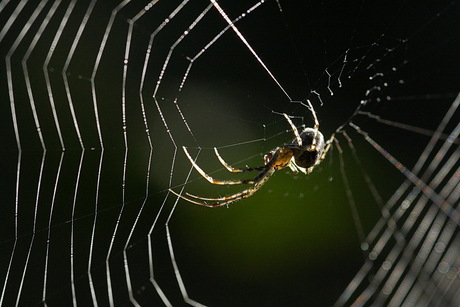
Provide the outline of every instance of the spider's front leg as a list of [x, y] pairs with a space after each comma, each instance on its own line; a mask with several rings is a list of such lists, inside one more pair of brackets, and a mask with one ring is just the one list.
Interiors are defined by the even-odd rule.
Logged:
[[297, 128], [293, 123], [290, 118], [287, 114], [283, 113], [283, 115], [288, 122], [291, 127], [292, 130], [296, 138], [296, 141], [298, 146], [302, 146], [302, 140]]
[[319, 122], [315, 111], [312, 104], [311, 104], [310, 100], [307, 99], [307, 101], [308, 107], [311, 112], [314, 122], [314, 126], [315, 134], [314, 138], [309, 150], [311, 151], [316, 150], [317, 143], [316, 139], [319, 132]]

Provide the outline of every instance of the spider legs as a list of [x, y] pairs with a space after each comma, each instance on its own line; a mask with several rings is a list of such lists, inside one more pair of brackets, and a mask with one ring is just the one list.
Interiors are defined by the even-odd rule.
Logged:
[[[307, 106], [311, 113], [314, 121], [314, 124], [313, 128], [315, 131], [315, 135], [309, 149], [307, 150], [312, 151], [316, 150], [316, 142], [317, 134], [319, 130], [319, 122], [317, 118], [316, 113], [311, 103], [307, 98]], [[301, 138], [297, 128], [296, 127], [293, 123], [290, 118], [287, 114], [283, 113], [283, 115], [286, 119], [290, 125], [293, 132], [295, 136], [296, 140], [298, 146], [302, 146], [302, 138]]]
[[251, 168], [247, 167], [248, 168], [240, 169], [234, 168], [225, 161], [221, 156], [218, 151], [216, 147], [214, 147], [214, 150], [217, 157], [222, 165], [230, 172], [236, 173], [243, 172], [260, 171], [264, 169], [266, 167], [264, 166]]
[[[292, 144], [285, 144], [272, 150], [264, 156], [264, 165], [258, 167], [234, 168], [223, 159], [216, 147], [214, 150], [216, 156], [220, 162], [229, 172], [236, 173], [259, 171], [257, 175], [251, 179], [239, 180], [218, 180], [207, 174], [195, 161], [191, 156], [184, 145], [183, 150], [195, 170], [210, 183], [218, 185], [252, 184], [254, 185], [242, 191], [229, 195], [221, 197], [203, 197], [187, 193], [184, 196], [170, 189], [168, 190], [175, 195], [191, 203], [208, 207], [216, 207], [225, 206], [237, 201], [250, 197], [261, 188], [276, 171], [288, 167], [295, 173], [301, 171], [306, 174], [310, 173], [315, 165], [319, 164], [324, 158], [335, 140], [334, 135], [325, 143], [323, 135], [319, 131], [319, 123], [311, 102], [307, 100], [308, 107], [312, 114], [315, 123], [313, 128], [305, 128], [300, 135], [298, 130], [288, 115], [284, 113], [282, 114], [288, 122], [295, 136], [295, 139]], [[311, 141], [312, 135], [312, 130], [315, 132]], [[296, 159], [300, 159], [298, 163]]]
[[[217, 207], [225, 206], [240, 200], [247, 198], [251, 196], [261, 188], [268, 180], [272, 176], [275, 170], [272, 166], [259, 174], [261, 178], [254, 186], [237, 193], [230, 195], [222, 197], [211, 198], [198, 196], [188, 193], [186, 193], [187, 197], [181, 195], [170, 189], [168, 190], [177, 196], [189, 202], [199, 205], [212, 208]], [[205, 202], [210, 200], [212, 203]]]
[[[249, 184], [255, 183], [258, 176], [253, 179], [247, 180], [219, 180], [215, 179], [202, 170], [196, 163], [190, 155], [184, 145], [183, 149], [187, 157], [191, 163], [194, 168], [199, 172], [199, 174], [212, 184], [223, 185]], [[220, 162], [231, 172], [240, 172], [253, 171], [262, 170], [266, 167], [260, 167], [244, 169], [235, 169], [226, 163], [218, 153], [216, 148], [215, 151]]]
[[283, 113], [283, 115], [286, 119], [290, 125], [293, 132], [296, 138], [297, 144], [298, 146], [302, 146], [302, 140], [298, 131], [298, 130], [291, 120], [289, 116], [287, 114]]
[[337, 142], [337, 139], [335, 137], [335, 133], [333, 133], [330, 138], [326, 141], [325, 146], [320, 158], [319, 159], [318, 164], [322, 162], [325, 158], [332, 145], [333, 142]]
[[312, 142], [310, 149], [310, 151], [312, 151], [316, 149], [316, 137], [319, 130], [319, 122], [317, 118], [316, 113], [311, 103], [307, 98], [307, 101], [308, 107], [312, 115], [314, 121], [314, 125], [313, 129], [315, 130], [315, 135]]
[[[243, 169], [234, 169], [223, 160], [218, 153], [217, 148], [215, 151], [220, 161], [229, 171], [233, 170], [233, 172], [242, 172], [260, 170], [260, 171], [254, 178], [249, 180], [227, 181], [214, 180], [213, 178], [205, 173], [193, 160], [184, 146], [184, 151], [194, 167], [205, 179], [214, 184], [253, 184], [255, 185], [240, 192], [222, 197], [211, 198], [198, 196], [186, 192], [187, 197], [181, 195], [171, 189], [168, 190], [180, 198], [195, 204], [208, 207], [217, 207], [224, 206], [229, 204], [251, 196], [263, 186], [273, 174], [278, 169], [283, 167], [288, 163], [284, 160], [290, 160], [292, 156], [292, 151], [284, 152], [280, 149], [273, 152], [270, 157], [265, 166]], [[208, 203], [207, 201], [211, 201], [213, 203]]]
[[[245, 180], [219, 180], [215, 179], [202, 170], [194, 160], [193, 160], [185, 146], [184, 145], [183, 149], [185, 153], [192, 165], [200, 174], [200, 175], [213, 184], [222, 185], [250, 184], [254, 184], [260, 181], [262, 177], [266, 174], [271, 167], [274, 162], [277, 161], [280, 155], [280, 151], [278, 150], [273, 153], [270, 157], [269, 161], [266, 162], [266, 165], [258, 167], [241, 169], [236, 169], [232, 167], [227, 163], [223, 159], [218, 152], [216, 148], [214, 148], [216, 154], [219, 160], [229, 172], [240, 172], [261, 171], [254, 178]], [[275, 171], [279, 165], [275, 165]], [[283, 155], [283, 160], [287, 159]], [[289, 161], [292, 155], [288, 157]]]
[[319, 122], [317, 118], [316, 113], [313, 107], [313, 106], [309, 100], [307, 98], [307, 102], [309, 110], [311, 111], [314, 122], [314, 129], [318, 131], [319, 129]]

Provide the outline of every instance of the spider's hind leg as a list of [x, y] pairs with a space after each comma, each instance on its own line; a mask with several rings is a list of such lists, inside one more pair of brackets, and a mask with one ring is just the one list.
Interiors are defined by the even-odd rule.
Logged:
[[[260, 174], [255, 177], [253, 178], [255, 179], [241, 180], [219, 180], [212, 177], [205, 172], [204, 171], [193, 159], [189, 153], [185, 146], [183, 146], [183, 149], [187, 157], [195, 170], [204, 178], [209, 182], [213, 184], [220, 185], [227, 185], [248, 184], [255, 184], [258, 179]], [[252, 171], [261, 170], [261, 174], [262, 173], [268, 168], [264, 166], [265, 167], [261, 167], [245, 170], [242, 171]]]
[[250, 168], [249, 167], [242, 169], [234, 168], [225, 161], [221, 156], [218, 151], [216, 147], [214, 147], [214, 150], [216, 155], [220, 162], [229, 172], [236, 173], [244, 172], [259, 171], [263, 170], [265, 167], [265, 166]]
[[215, 208], [216, 207], [226, 206], [230, 204], [249, 197], [259, 190], [268, 180], [276, 170], [271, 167], [267, 168], [256, 177], [255, 185], [244, 190], [233, 194], [221, 197], [203, 197], [187, 193], [185, 194], [189, 197], [186, 197], [178, 193], [171, 189], [169, 191], [181, 198], [191, 203], [207, 207]]

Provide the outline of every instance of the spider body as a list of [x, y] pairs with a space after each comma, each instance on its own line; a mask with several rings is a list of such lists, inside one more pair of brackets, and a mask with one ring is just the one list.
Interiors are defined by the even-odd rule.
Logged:
[[302, 142], [302, 146], [299, 146], [293, 143], [293, 149], [295, 162], [297, 166], [307, 169], [314, 167], [320, 160], [324, 150], [325, 144], [324, 138], [321, 132], [316, 130], [312, 128], [306, 128], [300, 135]]
[[307, 100], [309, 108], [312, 113], [315, 124], [313, 128], [305, 128], [300, 134], [288, 115], [284, 114], [283, 115], [290, 125], [295, 136], [295, 138], [292, 142], [276, 148], [272, 150], [264, 156], [264, 165], [258, 167], [237, 169], [229, 165], [220, 155], [216, 147], [214, 149], [217, 157], [221, 163], [228, 171], [233, 173], [242, 172], [249, 172], [260, 171], [253, 179], [239, 180], [219, 180], [215, 179], [203, 171], [192, 158], [185, 147], [183, 147], [185, 153], [194, 168], [207, 180], [213, 184], [220, 185], [253, 184], [253, 186], [242, 191], [231, 195], [213, 198], [197, 196], [189, 193], [186, 193], [190, 198], [181, 195], [170, 189], [170, 191], [179, 197], [195, 204], [208, 207], [220, 207], [249, 197], [262, 187], [275, 172], [288, 166], [295, 173], [301, 172], [305, 174], [311, 173], [314, 167], [320, 163], [324, 158], [331, 145], [333, 135], [326, 143], [323, 135], [319, 130], [319, 124], [315, 113], [311, 103]]
[[295, 138], [291, 143], [274, 149], [264, 156], [265, 166], [269, 163], [276, 154], [272, 166], [275, 170], [279, 170], [288, 166], [294, 173], [298, 173], [300, 171], [306, 174], [311, 172], [314, 166], [319, 163], [324, 150], [325, 144], [324, 138], [321, 132], [316, 131], [312, 128], [305, 128], [299, 136], [301, 140], [301, 145], [297, 144]]

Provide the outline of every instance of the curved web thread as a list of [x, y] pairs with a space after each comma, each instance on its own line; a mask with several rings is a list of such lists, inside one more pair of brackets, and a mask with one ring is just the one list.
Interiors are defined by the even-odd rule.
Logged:
[[[15, 4], [4, 0], [1, 4], [0, 14], [11, 14], [4, 21], [0, 39], [7, 38], [5, 59], [10, 115], [18, 153], [15, 168], [15, 188], [14, 231], [8, 232], [4, 246], [11, 244], [5, 265], [1, 301], [18, 305], [41, 301], [45, 306], [56, 300], [55, 294], [64, 289], [62, 299], [74, 305], [87, 303], [112, 305], [128, 301], [134, 305], [145, 305], [152, 296], [165, 305], [174, 305], [176, 299], [169, 282], [164, 280], [165, 267], [160, 264], [163, 255], [167, 254], [181, 298], [190, 305], [202, 305], [189, 295], [192, 285], [181, 254], [176, 251], [174, 220], [180, 207], [167, 191], [178, 176], [183, 152], [177, 150], [184, 142], [171, 114], [176, 117], [201, 154], [203, 148], [186, 107], [188, 101], [182, 95], [209, 54], [233, 32], [263, 72], [269, 75], [273, 86], [281, 90], [292, 104], [301, 106], [299, 119], [308, 116], [308, 105], [301, 101], [291, 101], [284, 79], [272, 70], [246, 33], [243, 21], [251, 20], [273, 3], [262, 1], [249, 5], [232, 19], [224, 3], [212, 1], [204, 3], [198, 10], [188, 1], [175, 3], [151, 31], [144, 22], [158, 11], [164, 10], [163, 1], [140, 2], [123, 0], [107, 15], [107, 8], [95, 1], [81, 6], [75, 0], [69, 3], [41, 1], [30, 14], [25, 1]], [[378, 56], [373, 53], [386, 44], [383, 37], [364, 47], [356, 47], [353, 34], [344, 52], [324, 68], [318, 82], [309, 92], [308, 97], [325, 106], [351, 78], [363, 71], [371, 75], [367, 93], [368, 101], [357, 107], [351, 117], [334, 132], [337, 139], [332, 152], [339, 157], [339, 164], [356, 232], [366, 259], [379, 260], [384, 252], [391, 253], [378, 271], [373, 283], [360, 295], [356, 289], [377, 265], [366, 263], [346, 293], [351, 297], [379, 304], [409, 302], [419, 302], [422, 298], [437, 299], [438, 295], [423, 289], [424, 280], [437, 281], [429, 285], [447, 302], [456, 303], [456, 276], [451, 267], [457, 258], [455, 234], [459, 226], [455, 204], [458, 199], [457, 162], [458, 128], [448, 131], [441, 127], [452, 124], [448, 116], [455, 117], [457, 99], [436, 131], [389, 119], [370, 110], [386, 92], [380, 79], [389, 72], [380, 73], [380, 62], [387, 60], [411, 42], [402, 40]], [[361, 125], [362, 118], [406, 131], [433, 136], [415, 168], [404, 165], [372, 138], [372, 131]], [[361, 135], [376, 150], [411, 180], [400, 187], [393, 198], [385, 203], [360, 158], [355, 144]], [[351, 151], [365, 181], [382, 213], [376, 227], [367, 235], [346, 167], [350, 163], [343, 158]], [[163, 143], [157, 139], [158, 127], [152, 128], [152, 112], [157, 117], [172, 149], [164, 188], [152, 187], [157, 177]], [[198, 49], [189, 52], [186, 46], [210, 16], [219, 16], [221, 26]], [[22, 179], [31, 171], [23, 166], [30, 164], [29, 139], [38, 139], [39, 156], [32, 185]], [[119, 187], [112, 192], [120, 198], [109, 200], [106, 185], [113, 167]], [[268, 136], [223, 146], [229, 148], [273, 139], [283, 133], [275, 133]], [[111, 63], [118, 72], [116, 86], [106, 87], [106, 79], [113, 81], [105, 71]], [[193, 168], [187, 164], [188, 170], [181, 188], [181, 194], [194, 179]], [[141, 181], [132, 176], [136, 158], [143, 161]], [[136, 141], [142, 133], [146, 147], [143, 159], [138, 156]], [[171, 100], [166, 93], [170, 86], [168, 78], [175, 74], [179, 76]], [[40, 294], [34, 296], [30, 283], [37, 275], [42, 282], [38, 287]], [[120, 36], [122, 56], [110, 57]], [[24, 190], [34, 191], [33, 205], [28, 207]], [[425, 241], [405, 237], [411, 232], [427, 235]], [[42, 83], [37, 80], [34, 69], [36, 61], [40, 62]], [[172, 38], [166, 44], [164, 56], [158, 52], [165, 36]], [[414, 207], [412, 218], [405, 220], [403, 214], [407, 207]], [[410, 251], [420, 249], [417, 260], [410, 265]], [[194, 11], [194, 16], [179, 26], [185, 13]], [[25, 115], [29, 112], [34, 134], [30, 134]], [[24, 109], [20, 83], [24, 85], [24, 94], [28, 109]], [[175, 65], [184, 59], [186, 63], [177, 74]], [[94, 24], [101, 15], [105, 16], [93, 34]], [[444, 142], [433, 159], [434, 148], [439, 141]], [[423, 175], [418, 174], [427, 161], [432, 161]], [[110, 108], [111, 116], [107, 116], [106, 101], [114, 101]], [[414, 213], [429, 207], [429, 211], [420, 213], [420, 224]], [[112, 148], [118, 148], [119, 159], [115, 162]], [[109, 137], [120, 132], [119, 144]], [[283, 2], [275, 2], [279, 12], [283, 12]], [[17, 37], [10, 44], [12, 30], [17, 30]], [[140, 54], [138, 45], [140, 37], [145, 40]], [[280, 106], [268, 108], [270, 112], [279, 113]], [[130, 185], [142, 186], [136, 195]], [[439, 263], [436, 280], [430, 276]], [[392, 245], [391, 239], [397, 240], [394, 251], [388, 252]], [[400, 211], [394, 207], [404, 195]], [[174, 110], [172, 114], [166, 101], [171, 101]], [[87, 41], [94, 33], [97, 43]], [[84, 113], [81, 108], [83, 102], [89, 102]], [[163, 246], [158, 244], [159, 236], [167, 243]], [[425, 23], [430, 27], [439, 16]], [[425, 29], [425, 25], [418, 27], [415, 34]], [[56, 282], [57, 277], [64, 277], [65, 282]], [[46, 98], [46, 111], [40, 103]], [[184, 28], [171, 36], [176, 27]], [[116, 92], [116, 98], [108, 96], [109, 92]], [[343, 137], [348, 147], [340, 145]], [[387, 269], [396, 262], [393, 272]], [[112, 127], [110, 121], [116, 122], [117, 127]], [[87, 45], [98, 47], [86, 50]], [[58, 147], [58, 156], [52, 152]], [[42, 48], [47, 52], [39, 56]]]

